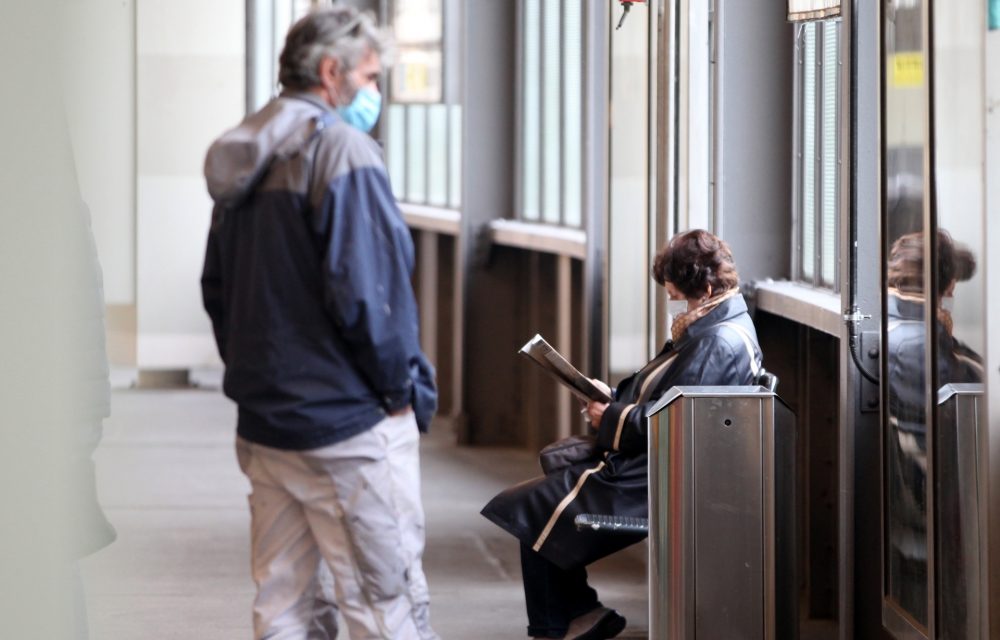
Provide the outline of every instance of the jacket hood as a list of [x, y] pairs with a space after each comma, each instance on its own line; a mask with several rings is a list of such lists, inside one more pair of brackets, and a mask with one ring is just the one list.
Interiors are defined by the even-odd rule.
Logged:
[[308, 143], [315, 131], [323, 126], [324, 119], [335, 112], [318, 98], [311, 94], [282, 94], [260, 110], [248, 116], [236, 127], [226, 132], [211, 145], [205, 159], [204, 172], [209, 193], [213, 200], [218, 203], [238, 201], [254, 189], [275, 157], [296, 153]]

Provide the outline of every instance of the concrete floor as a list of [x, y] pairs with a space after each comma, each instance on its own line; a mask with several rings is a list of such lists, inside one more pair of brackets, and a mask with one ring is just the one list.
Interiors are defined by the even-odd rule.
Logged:
[[[119, 532], [117, 542], [81, 563], [93, 640], [230, 640], [251, 638], [250, 605], [254, 591], [248, 568], [248, 513], [245, 497], [250, 487], [238, 469], [233, 448], [235, 410], [219, 392], [198, 390], [114, 392], [112, 417], [106, 422], [104, 439], [96, 454], [99, 491], [108, 516]], [[457, 447], [446, 426], [436, 427], [422, 442], [423, 490], [429, 530], [425, 563], [432, 594], [432, 623], [444, 640], [499, 640], [525, 637], [525, 623], [516, 541], [477, 514], [484, 503], [504, 486], [539, 473], [535, 456], [522, 451]], [[591, 581], [607, 605], [617, 607], [630, 621], [621, 638], [646, 638], [646, 608], [644, 551], [635, 547], [595, 565]]]

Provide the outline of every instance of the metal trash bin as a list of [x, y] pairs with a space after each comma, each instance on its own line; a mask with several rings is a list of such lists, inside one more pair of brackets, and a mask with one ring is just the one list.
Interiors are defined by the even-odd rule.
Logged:
[[938, 512], [936, 538], [939, 542], [935, 553], [938, 589], [948, 597], [940, 599], [937, 612], [937, 625], [940, 636], [963, 640], [985, 637], [984, 609], [988, 609], [989, 603], [983, 600], [988, 591], [985, 556], [986, 542], [981, 534], [986, 528], [988, 504], [988, 476], [986, 468], [988, 445], [986, 424], [982, 424], [984, 384], [978, 383], [951, 383], [940, 387], [938, 394], [938, 426], [935, 432], [935, 498]]
[[649, 603], [651, 640], [693, 640], [697, 638], [782, 640], [798, 638], [795, 517], [795, 444], [794, 415], [774, 393], [760, 386], [689, 387], [674, 387], [649, 410]]

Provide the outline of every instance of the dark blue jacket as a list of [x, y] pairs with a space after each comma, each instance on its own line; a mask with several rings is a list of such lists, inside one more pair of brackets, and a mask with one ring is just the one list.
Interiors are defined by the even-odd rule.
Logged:
[[238, 434], [251, 441], [281, 449], [309, 449], [336, 443], [369, 429], [391, 412], [413, 405], [420, 428], [425, 431], [437, 405], [433, 370], [420, 348], [417, 310], [410, 279], [415, 258], [412, 239], [392, 194], [379, 147], [370, 137], [341, 121], [322, 101], [308, 94], [283, 94], [216, 141], [208, 152], [204, 169], [209, 191], [215, 203], [202, 278], [203, 303], [211, 318], [220, 354], [226, 365], [224, 392], [238, 404]]

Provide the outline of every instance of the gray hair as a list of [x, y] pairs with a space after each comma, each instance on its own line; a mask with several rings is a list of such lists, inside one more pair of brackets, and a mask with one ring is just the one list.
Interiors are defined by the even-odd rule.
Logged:
[[386, 30], [378, 28], [372, 16], [349, 6], [338, 6], [313, 11], [294, 24], [288, 32], [280, 59], [279, 82], [283, 87], [294, 90], [308, 90], [321, 84], [318, 68], [323, 57], [330, 57], [338, 61], [338, 68], [344, 71], [351, 71], [370, 51], [376, 53], [385, 65], [392, 49], [391, 37]]

